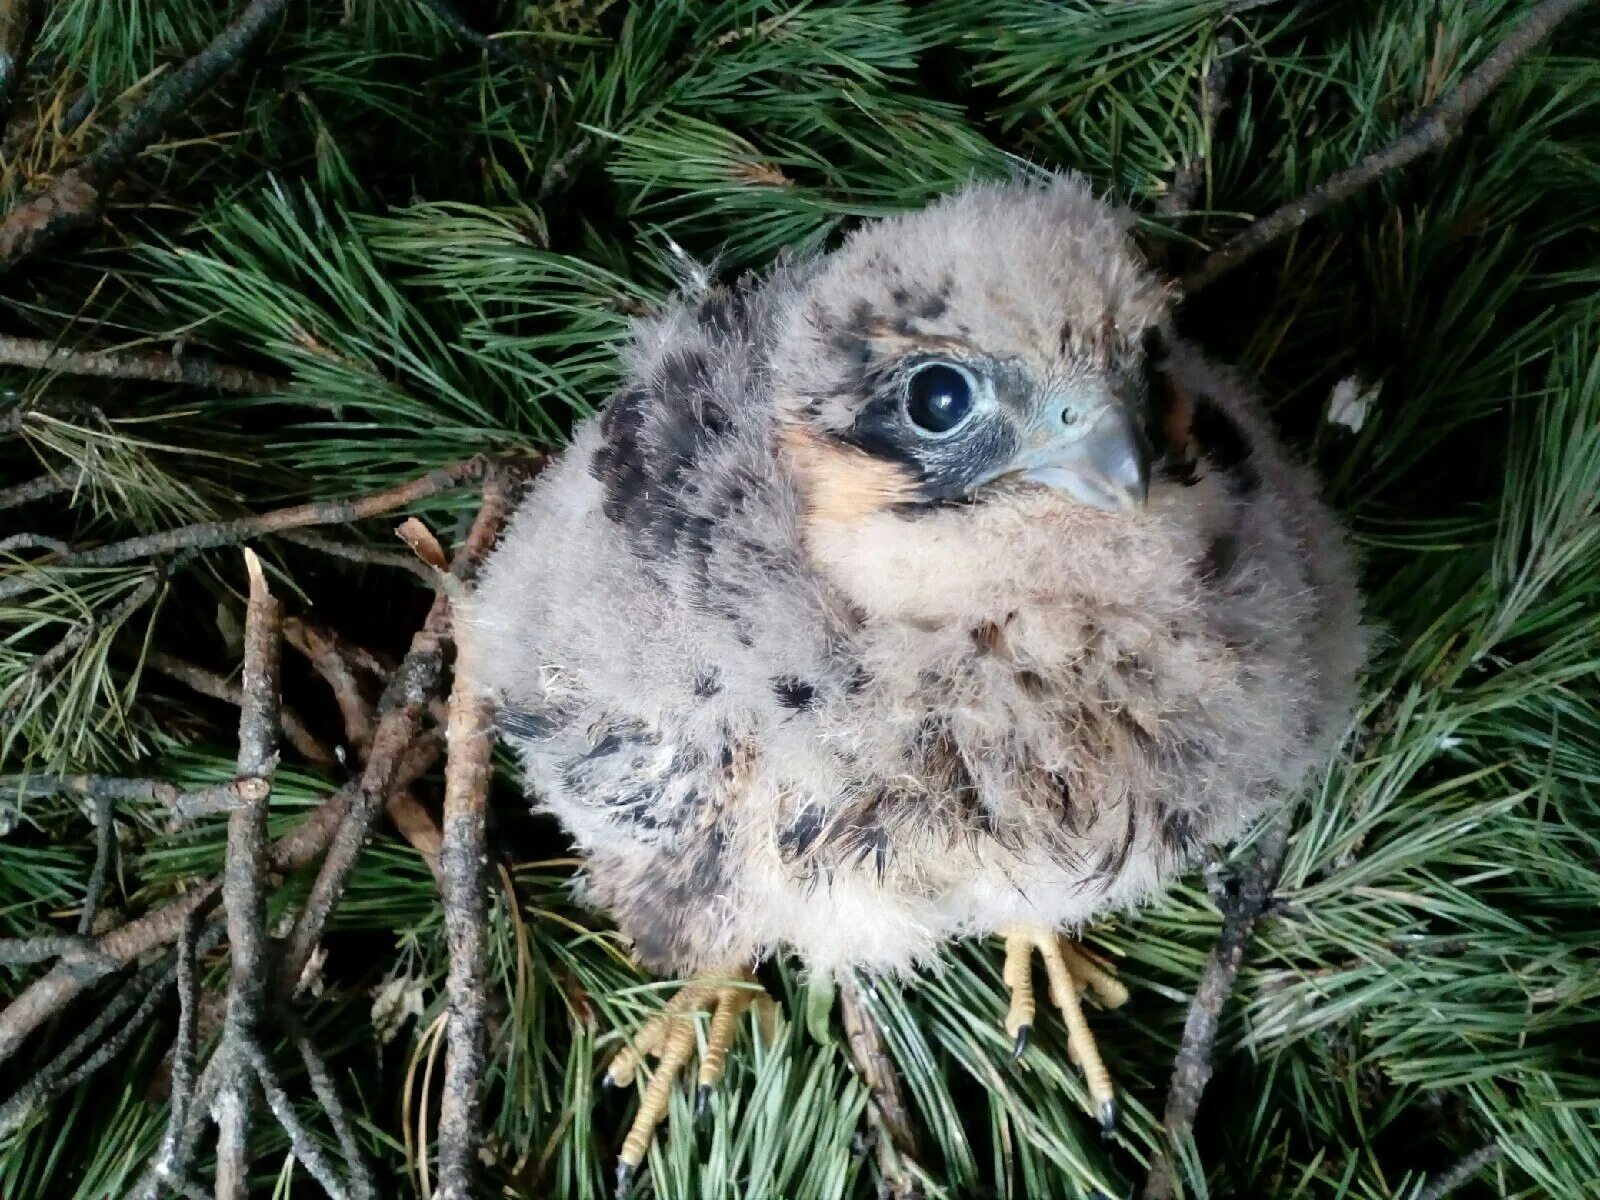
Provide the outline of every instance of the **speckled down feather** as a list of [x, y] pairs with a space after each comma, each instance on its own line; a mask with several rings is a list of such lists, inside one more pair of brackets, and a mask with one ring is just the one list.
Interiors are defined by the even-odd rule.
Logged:
[[[903, 968], [930, 957], [945, 940], [1025, 921], [1066, 930], [1149, 898], [1203, 846], [1233, 837], [1326, 757], [1349, 715], [1363, 648], [1349, 558], [1307, 472], [1290, 463], [1240, 384], [1164, 334], [1169, 299], [1130, 250], [1125, 221], [1071, 177], [1047, 183], [973, 187], [923, 211], [862, 228], [833, 254], [679, 302], [638, 326], [621, 390], [534, 486], [485, 572], [471, 615], [507, 735], [521, 752], [531, 797], [563, 822], [586, 857], [589, 897], [616, 919], [644, 962], [666, 971], [721, 970], [790, 950], [817, 967]], [[916, 480], [848, 440], [876, 353], [897, 339], [959, 339], [1054, 379], [1089, 370], [1148, 389], [1153, 422], [1177, 423], [1145, 509], [1129, 516], [1088, 509], [1046, 488], [999, 481], [966, 496], [911, 496]]]

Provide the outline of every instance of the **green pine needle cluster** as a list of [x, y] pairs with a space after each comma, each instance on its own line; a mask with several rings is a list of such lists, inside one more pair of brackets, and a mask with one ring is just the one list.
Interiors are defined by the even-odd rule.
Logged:
[[[932, 0], [564, 0], [456, 5], [495, 52], [464, 39], [424, 0], [291, 3], [285, 23], [140, 157], [99, 226], [0, 278], [0, 331], [82, 347], [128, 346], [234, 362], [288, 381], [266, 397], [0, 368], [0, 937], [71, 931], [95, 854], [91, 804], [31, 787], [40, 776], [84, 770], [203, 786], [233, 778], [236, 715], [148, 666], [164, 650], [228, 675], [237, 666], [243, 602], [236, 550], [181, 553], [111, 567], [51, 566], [56, 543], [91, 544], [309, 499], [363, 495], [475, 453], [547, 451], [608, 396], [629, 322], [698, 270], [733, 273], [827, 246], [857, 220], [916, 206], [972, 178], [1071, 167], [1138, 212], [1143, 235], [1178, 272], [1261, 214], [1384, 145], [1491, 50], [1533, 0]], [[1177, 1155], [1186, 1196], [1417, 1200], [1429, 1181], [1490, 1142], [1503, 1151], [1459, 1196], [1581, 1197], [1600, 1179], [1600, 234], [1600, 24], [1591, 11], [1522, 63], [1449, 147], [1313, 223], [1179, 310], [1184, 332], [1255, 376], [1289, 437], [1317, 462], [1359, 545], [1377, 647], [1360, 718], [1338, 760], [1307, 789], [1274, 909], [1253, 940], [1194, 1137]], [[928, 1196], [1134, 1196], [1155, 1153], [1171, 1057], [1220, 915], [1198, 872], [1159, 905], [1091, 932], [1135, 997], [1091, 1019], [1126, 1102], [1119, 1136], [1102, 1142], [1057, 1028], [1012, 1067], [996, 947], [960, 945], [940, 972], [862, 987], [898, 1073], [917, 1137], [910, 1167]], [[574, 864], [557, 829], [527, 816], [507, 760], [495, 786], [487, 1195], [602, 1198], [634, 1097], [600, 1091], [598, 1063], [664, 996], [572, 892]], [[339, 1077], [386, 1196], [428, 1196], [442, 1063], [444, 926], [430, 870], [387, 829], [364, 852], [301, 999], [303, 1019]], [[837, 1024], [821, 1039], [805, 1023], [808, 981], [780, 963], [769, 980], [791, 1016], [766, 1038], [747, 1030], [704, 1122], [680, 1094], [642, 1174], [660, 1197], [867, 1198], [880, 1184], [867, 1101]], [[55, 175], [224, 26], [233, 5], [192, 0], [58, 0], [48, 11], [0, 149], [0, 207]], [[0, 1197], [122, 1197], [161, 1138], [175, 1009], [159, 1004], [106, 1068], [0, 1130]], [[391, 655], [402, 652], [428, 601], [416, 577], [271, 538], [257, 544], [284, 601]], [[129, 801], [115, 807], [115, 864], [101, 922], [134, 917], [219, 869], [226, 817], [170, 831], [161, 804]], [[285, 832], [343, 780], [287, 756], [272, 797], [272, 833]], [[316, 1194], [275, 1124], [260, 1123], [254, 1195]], [[289, 697], [324, 732], [339, 728], [330, 700], [290, 656]], [[460, 537], [476, 499], [452, 492], [415, 508], [448, 543]], [[49, 1034], [59, 1046], [117, 989], [113, 979], [63, 1014]], [[323, 532], [348, 544], [390, 550], [393, 518]], [[272, 888], [274, 922], [306, 896], [304, 872]], [[1367, 398], [1359, 430], [1333, 419], [1335, 391]], [[1199, 184], [1184, 212], [1162, 202], [1186, 164]], [[41, 969], [0, 964], [0, 1005]], [[28, 1050], [7, 1065], [0, 1100], [36, 1061]]]

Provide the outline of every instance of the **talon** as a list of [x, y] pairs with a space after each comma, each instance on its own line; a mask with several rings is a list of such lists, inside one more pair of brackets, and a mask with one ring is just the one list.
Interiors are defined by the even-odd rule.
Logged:
[[636, 1170], [635, 1166], [619, 1158], [616, 1167], [615, 1177], [616, 1181], [615, 1196], [620, 1200], [627, 1194], [633, 1181]]
[[1117, 1107], [1114, 1099], [1107, 1099], [1100, 1102], [1098, 1109], [1098, 1118], [1103, 1137], [1110, 1138], [1115, 1134], [1117, 1122]]
[[1032, 1029], [1032, 1025], [1024, 1025], [1016, 1030], [1013, 1049], [1010, 1061], [1012, 1065], [1016, 1065], [1020, 1060], [1029, 1045]]
[[1068, 1029], [1067, 1058], [1082, 1069], [1092, 1106], [1105, 1137], [1115, 1134], [1117, 1111], [1112, 1083], [1083, 1012], [1082, 993], [1089, 990], [1106, 1007], [1116, 1007], [1128, 999], [1127, 989], [1099, 960], [1050, 931], [1016, 928], [1003, 931], [1005, 950], [1003, 977], [1011, 996], [1005, 1027], [1015, 1040], [1011, 1063], [1018, 1062], [1028, 1044], [1036, 1012], [1032, 979], [1032, 953], [1037, 949], [1045, 964], [1051, 1002], [1060, 1012]]
[[[718, 982], [688, 982], [613, 1058], [604, 1077], [608, 1086], [626, 1086], [632, 1082], [649, 1054], [657, 1057], [632, 1124], [621, 1147], [618, 1164], [619, 1196], [644, 1160], [656, 1129], [669, 1111], [671, 1091], [695, 1051], [697, 1040], [696, 1013], [709, 1013], [710, 1021], [698, 1074], [695, 1111], [697, 1120], [709, 1112], [711, 1095], [722, 1076], [728, 1051], [734, 1041], [740, 1016], [749, 1008], [756, 994], [747, 986], [727, 986], [724, 975]], [[744, 980], [753, 978], [747, 973], [739, 973]]]

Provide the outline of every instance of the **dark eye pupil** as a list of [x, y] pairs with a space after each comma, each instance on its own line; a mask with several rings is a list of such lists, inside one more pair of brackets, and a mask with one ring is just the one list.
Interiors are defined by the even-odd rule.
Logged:
[[933, 363], [917, 371], [910, 381], [908, 400], [908, 415], [917, 426], [929, 432], [942, 433], [952, 430], [965, 419], [972, 407], [971, 388], [965, 376], [953, 367]]

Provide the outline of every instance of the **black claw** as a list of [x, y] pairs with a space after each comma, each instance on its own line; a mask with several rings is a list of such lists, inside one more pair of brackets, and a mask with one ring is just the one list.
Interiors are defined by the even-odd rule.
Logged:
[[713, 1089], [712, 1085], [701, 1085], [697, 1088], [695, 1113], [697, 1120], [705, 1117], [709, 1110]]
[[1014, 1065], [1019, 1062], [1029, 1044], [1032, 1029], [1031, 1025], [1023, 1025], [1017, 1031], [1010, 1062]]
[[635, 1167], [619, 1158], [616, 1168], [616, 1185], [615, 1196], [620, 1200], [626, 1195], [630, 1188], [635, 1174]]
[[611, 1091], [617, 1086], [608, 1068], [601, 1076], [600, 1086], [603, 1091]]
[[1114, 1100], [1109, 1099], [1101, 1102], [1097, 1114], [1103, 1137], [1110, 1138], [1115, 1134], [1117, 1123], [1117, 1107]]

